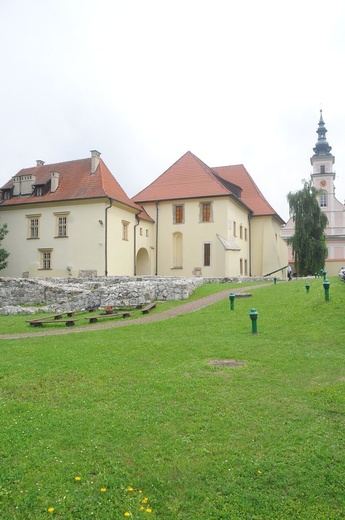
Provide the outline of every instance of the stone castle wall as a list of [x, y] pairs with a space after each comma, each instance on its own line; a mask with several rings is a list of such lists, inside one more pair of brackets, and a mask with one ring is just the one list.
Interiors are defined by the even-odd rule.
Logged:
[[237, 279], [223, 278], [209, 278], [195, 277], [189, 278], [167, 277], [102, 277], [80, 278], [14, 278], [0, 277], [0, 314], [34, 313], [39, 308], [48, 312], [63, 311], [67, 312], [109, 306], [127, 306], [140, 304], [144, 305], [153, 301], [180, 300], [188, 299], [195, 289], [199, 286], [206, 283], [231, 283], [241, 281]]

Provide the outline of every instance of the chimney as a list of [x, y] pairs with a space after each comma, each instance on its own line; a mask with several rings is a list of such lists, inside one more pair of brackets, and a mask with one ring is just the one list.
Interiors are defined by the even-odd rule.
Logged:
[[59, 185], [59, 173], [55, 171], [51, 172], [51, 193], [54, 193], [57, 189]]
[[101, 153], [96, 150], [91, 150], [91, 175], [95, 174], [96, 171], [98, 167], [100, 161], [100, 157]]
[[36, 160], [36, 165], [37, 167], [42, 166], [43, 166], [45, 162], [41, 160]]

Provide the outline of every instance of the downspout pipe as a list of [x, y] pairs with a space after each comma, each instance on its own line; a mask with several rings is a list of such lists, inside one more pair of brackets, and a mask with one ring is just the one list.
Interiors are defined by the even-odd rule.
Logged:
[[137, 238], [137, 234], [136, 229], [140, 222], [138, 215], [138, 214], [135, 215], [136, 221], [137, 222], [134, 226], [134, 276], [138, 275], [137, 274], [137, 263], [136, 250]]
[[160, 202], [156, 201], [156, 259], [155, 274], [157, 277], [158, 273], [158, 240], [159, 222], [159, 203]]
[[252, 236], [251, 223], [251, 219], [253, 215], [253, 213], [249, 213], [248, 217], [249, 235], [249, 275], [251, 278], [252, 274]]
[[113, 199], [109, 198], [109, 207], [108, 205], [105, 209], [105, 276], [108, 276], [108, 210], [112, 207], [113, 203]]

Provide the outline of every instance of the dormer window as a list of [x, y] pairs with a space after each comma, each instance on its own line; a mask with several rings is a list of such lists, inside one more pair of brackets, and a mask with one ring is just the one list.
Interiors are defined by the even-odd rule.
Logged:
[[43, 196], [44, 192], [43, 191], [43, 185], [38, 185], [34, 186], [34, 196], [38, 197]]
[[2, 195], [3, 200], [9, 200], [11, 197], [11, 190], [3, 190]]

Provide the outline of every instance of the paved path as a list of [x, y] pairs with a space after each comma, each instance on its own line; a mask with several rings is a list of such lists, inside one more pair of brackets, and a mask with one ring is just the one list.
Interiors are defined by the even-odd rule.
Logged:
[[[16, 339], [29, 337], [31, 338], [36, 337], [95, 331], [124, 326], [155, 322], [167, 319], [198, 310], [214, 303], [218, 301], [229, 297], [230, 290], [228, 287], [227, 289], [194, 301], [182, 304], [157, 314], [149, 315], [134, 319], [124, 319], [120, 321], [112, 321], [100, 324], [94, 324], [89, 327], [68, 327], [61, 329], [48, 330], [46, 329], [39, 332], [34, 332], [7, 334], [1, 334], [0, 339]], [[247, 292], [250, 290], [268, 285], [267, 283], [261, 283], [260, 285], [250, 286], [234, 289], [235, 294]]]

